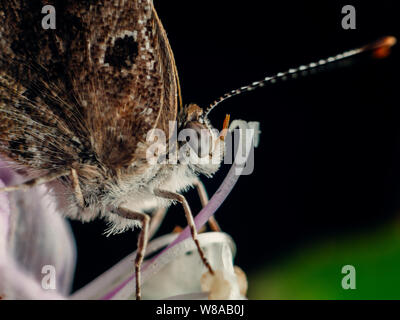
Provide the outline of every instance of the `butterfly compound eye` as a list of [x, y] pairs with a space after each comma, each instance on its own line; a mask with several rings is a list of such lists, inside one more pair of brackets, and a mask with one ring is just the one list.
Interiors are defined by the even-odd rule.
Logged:
[[188, 138], [189, 138], [187, 142], [193, 151], [195, 151], [199, 158], [203, 158], [209, 155], [212, 149], [212, 145], [213, 141], [212, 134], [208, 128], [203, 124], [196, 121], [192, 121], [187, 124], [186, 128], [188, 132]]

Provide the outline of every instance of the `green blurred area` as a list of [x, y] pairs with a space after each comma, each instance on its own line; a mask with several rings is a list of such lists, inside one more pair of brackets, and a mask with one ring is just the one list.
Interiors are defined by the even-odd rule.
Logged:
[[[276, 261], [273, 266], [262, 268], [249, 275], [249, 299], [284, 299], [295, 300], [300, 299], [304, 300], [315, 299], [321, 300], [334, 299], [344, 300], [349, 299], [400, 299], [400, 227], [397, 222], [380, 228], [374, 231], [363, 232], [362, 234], [347, 236], [342, 236], [335, 239], [325, 240], [306, 248], [299, 249], [297, 253]], [[356, 290], [343, 290], [342, 285], [342, 279], [347, 275], [342, 273], [342, 267], [350, 264], [356, 268]]]

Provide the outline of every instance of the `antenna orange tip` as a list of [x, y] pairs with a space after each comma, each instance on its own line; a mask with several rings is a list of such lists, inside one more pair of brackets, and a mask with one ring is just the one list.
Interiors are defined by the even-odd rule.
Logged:
[[389, 55], [391, 51], [391, 47], [393, 47], [397, 42], [397, 41], [396, 37], [392, 36], [386, 36], [370, 44], [366, 45], [363, 49], [366, 51], [372, 51], [372, 54], [374, 58], [379, 59], [385, 58]]
[[393, 36], [388, 36], [383, 39], [384, 43], [384, 46], [390, 47], [394, 46], [397, 42], [397, 38]]
[[378, 49], [384, 47], [389, 48], [393, 46], [397, 43], [397, 39], [393, 36], [387, 36], [378, 40], [366, 45], [364, 48], [364, 50], [373, 50]]

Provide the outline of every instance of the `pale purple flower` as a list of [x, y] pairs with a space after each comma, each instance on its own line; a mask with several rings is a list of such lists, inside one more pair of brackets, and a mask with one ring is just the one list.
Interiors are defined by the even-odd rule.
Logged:
[[[54, 201], [44, 185], [26, 192], [20, 191], [8, 194], [4, 193], [0, 194], [0, 297], [8, 299], [59, 299], [68, 294], [72, 283], [76, 255], [74, 242], [68, 224], [56, 210]], [[44, 275], [41, 273], [46, 265], [54, 266], [56, 273], [56, 279], [57, 291], [44, 291], [41, 284]], [[4, 163], [0, 163], [0, 182], [1, 186], [19, 183], [22, 178], [6, 168]]]

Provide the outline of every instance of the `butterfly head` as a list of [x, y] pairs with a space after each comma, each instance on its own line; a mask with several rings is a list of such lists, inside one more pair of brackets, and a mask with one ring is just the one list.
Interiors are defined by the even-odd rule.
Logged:
[[196, 171], [207, 175], [211, 175], [217, 171], [223, 158], [224, 150], [224, 140], [225, 134], [220, 134], [211, 124], [205, 114], [204, 110], [196, 104], [189, 104], [183, 111], [180, 118], [181, 118], [180, 132], [186, 139], [180, 146], [180, 148], [186, 148], [187, 151], [191, 153], [190, 159], [196, 161], [191, 161], [190, 166]]

